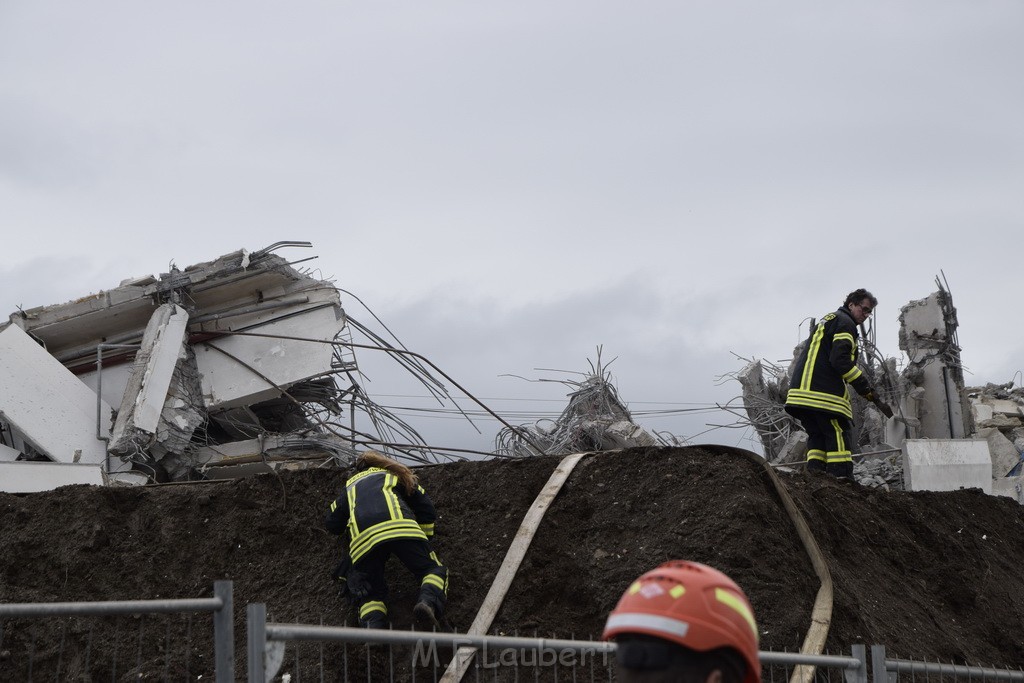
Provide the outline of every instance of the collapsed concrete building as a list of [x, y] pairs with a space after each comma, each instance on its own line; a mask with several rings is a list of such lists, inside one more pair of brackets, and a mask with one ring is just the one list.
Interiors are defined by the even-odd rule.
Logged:
[[[348, 461], [360, 445], [380, 443], [381, 438], [357, 430], [356, 413], [368, 414], [377, 434], [390, 434], [399, 453], [416, 461], [434, 457], [413, 429], [369, 399], [362, 390], [350, 335], [359, 324], [345, 314], [337, 287], [295, 267], [273, 251], [288, 247], [310, 247], [307, 242], [280, 242], [258, 251], [241, 250], [180, 270], [123, 281], [118, 287], [62, 304], [16, 311], [0, 329], [0, 491], [36, 491], [73, 483], [142, 483], [230, 477], [280, 466], [298, 467]], [[439, 394], [446, 392], [421, 364], [409, 361], [406, 367]], [[374, 342], [399, 355], [379, 337]]]
[[[937, 278], [937, 290], [927, 297], [907, 303], [900, 311], [899, 347], [906, 355], [902, 365], [896, 358], [885, 358], [878, 351], [872, 331], [862, 329], [861, 359], [858, 363], [882, 399], [894, 409], [894, 417], [886, 419], [875, 406], [851, 392], [854, 413], [855, 477], [862, 485], [890, 489], [923, 490], [949, 490], [978, 487], [988, 493], [1010, 496], [1024, 505], [1024, 478], [1020, 475], [1024, 446], [1024, 390], [1008, 384], [966, 388], [957, 333], [958, 321], [950, 290]], [[745, 367], [731, 377], [740, 383], [746, 424], [755, 429], [767, 460], [778, 466], [791, 466], [805, 461], [808, 437], [784, 410], [792, 369], [803, 345], [798, 345], [788, 366], [748, 358]]]

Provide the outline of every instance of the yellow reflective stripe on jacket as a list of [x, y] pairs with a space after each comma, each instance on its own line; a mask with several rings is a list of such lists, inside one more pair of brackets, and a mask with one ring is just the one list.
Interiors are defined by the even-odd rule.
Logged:
[[384, 484], [382, 492], [384, 496], [390, 515], [392, 519], [401, 519], [403, 516], [400, 504], [394, 490], [398, 483], [398, 478], [394, 474], [386, 473], [384, 479]]
[[419, 525], [421, 529], [428, 538], [434, 535], [434, 523], [428, 524], [421, 524]]
[[346, 493], [348, 502], [349, 516], [348, 526], [350, 535], [350, 538], [354, 538], [360, 533], [354, 512], [356, 509], [356, 486], [347, 486]]
[[828, 393], [794, 388], [789, 390], [786, 401], [787, 405], [793, 405], [816, 409], [825, 410], [831, 412], [840, 413], [852, 419], [852, 410], [848, 395], [838, 397]]
[[801, 378], [800, 390], [809, 390], [814, 368], [816, 364], [817, 356], [820, 350], [821, 342], [824, 335], [824, 323], [819, 323], [811, 340], [810, 346]]
[[845, 381], [849, 383], [855, 380], [863, 374], [860, 368], [855, 365], [854, 367], [842, 376]]
[[426, 540], [426, 536], [414, 520], [398, 519], [383, 522], [372, 526], [362, 532], [358, 537], [354, 537], [350, 547], [350, 556], [354, 562], [376, 545], [381, 542], [398, 538], [417, 538]]

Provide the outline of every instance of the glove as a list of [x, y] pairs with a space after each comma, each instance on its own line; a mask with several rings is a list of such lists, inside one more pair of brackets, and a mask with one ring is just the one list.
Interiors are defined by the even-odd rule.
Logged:
[[366, 574], [358, 570], [350, 569], [347, 574], [347, 586], [349, 595], [356, 601], [361, 601], [370, 594], [372, 587], [370, 583], [369, 578]]
[[867, 393], [863, 394], [863, 398], [869, 402], [876, 403], [877, 400], [872, 390], [867, 392]]

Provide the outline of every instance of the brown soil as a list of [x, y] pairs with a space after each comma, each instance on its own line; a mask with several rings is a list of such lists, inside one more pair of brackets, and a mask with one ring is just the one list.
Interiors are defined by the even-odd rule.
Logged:
[[[340, 470], [319, 469], [267, 475], [231, 482], [133, 488], [68, 487], [41, 494], [0, 494], [0, 602], [57, 602], [210, 597], [214, 580], [229, 579], [234, 586], [237, 679], [246, 677], [245, 604], [263, 602], [273, 622], [339, 625], [353, 621], [329, 576], [338, 552], [337, 541], [322, 530], [322, 516], [344, 482]], [[798, 651], [807, 631], [819, 580], [764, 468], [749, 457], [712, 446], [671, 449], [639, 449], [589, 456], [579, 464], [546, 515], [492, 628], [493, 633], [594, 639], [625, 586], [642, 572], [669, 558], [693, 559], [718, 567], [733, 577], [750, 596], [762, 632], [761, 649]], [[1024, 667], [1024, 595], [1018, 586], [1024, 559], [1024, 508], [1012, 501], [971, 490], [948, 493], [890, 493], [871, 490], [824, 476], [782, 476], [824, 553], [836, 587], [828, 649], [848, 655], [852, 643], [886, 644], [890, 656], [984, 665]], [[0, 623], [0, 680], [197, 680], [213, 680], [212, 633], [208, 615], [135, 617], [12, 619]], [[458, 631], [469, 627], [526, 512], [560, 459], [548, 458], [457, 463], [420, 468], [421, 480], [439, 510], [435, 549], [450, 569], [450, 619]], [[393, 627], [408, 628], [415, 585], [395, 561], [389, 568]], [[324, 680], [366, 679], [366, 654], [343, 659], [341, 645], [327, 645], [323, 655]], [[284, 669], [319, 681], [321, 649], [309, 643], [287, 652]], [[368, 666], [380, 668], [388, 655], [374, 650]]]

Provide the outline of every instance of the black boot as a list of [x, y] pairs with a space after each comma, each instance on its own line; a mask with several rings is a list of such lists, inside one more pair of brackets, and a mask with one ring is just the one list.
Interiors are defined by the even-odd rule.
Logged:
[[843, 462], [841, 463], [831, 463], [827, 465], [827, 473], [841, 479], [845, 479], [851, 482], [856, 482], [853, 473], [853, 462]]
[[438, 628], [440, 625], [437, 614], [432, 606], [425, 601], [421, 601], [417, 602], [413, 609], [413, 613], [417, 628], [422, 630]]
[[820, 473], [824, 473], [826, 470], [826, 465], [824, 461], [817, 459], [810, 459], [806, 461], [806, 472]]

